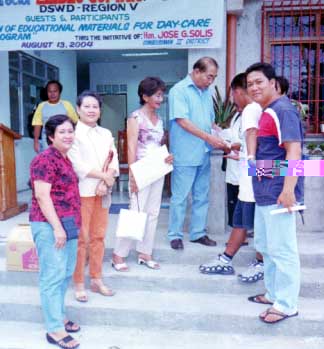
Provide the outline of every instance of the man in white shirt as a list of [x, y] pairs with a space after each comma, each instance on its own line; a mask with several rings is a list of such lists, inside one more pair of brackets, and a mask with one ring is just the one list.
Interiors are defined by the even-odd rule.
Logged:
[[[238, 197], [239, 187], [239, 161], [228, 158], [225, 158], [226, 164], [226, 169], [225, 178], [227, 193], [227, 202], [228, 224], [231, 227], [233, 227], [233, 216]], [[231, 120], [229, 128], [221, 131], [222, 138], [223, 138], [228, 142], [232, 144], [237, 144], [239, 147], [241, 143], [240, 133], [241, 135], [241, 113], [237, 112]]]
[[[247, 145], [254, 144], [256, 137], [256, 131], [258, 127], [258, 123], [262, 110], [259, 104], [253, 102], [247, 93], [246, 88], [246, 75], [244, 73], [236, 75], [231, 83], [231, 88], [234, 101], [240, 111], [242, 110], [241, 130], [242, 136], [242, 145], [240, 153], [234, 158], [242, 160], [239, 170], [239, 188], [238, 201], [235, 208], [233, 219], [233, 229], [227, 244], [225, 251], [214, 260], [207, 264], [201, 265], [199, 269], [201, 273], [210, 274], [218, 274], [227, 275], [234, 274], [234, 269], [232, 265], [232, 259], [246, 238], [247, 230], [252, 229], [254, 222], [254, 209], [255, 203], [252, 185], [252, 177], [248, 176], [248, 171], [247, 167], [242, 166], [249, 158], [247, 150]], [[237, 275], [242, 282], [252, 283], [263, 279], [263, 262], [261, 254], [257, 253], [256, 259], [252, 261], [248, 269], [244, 273]]]

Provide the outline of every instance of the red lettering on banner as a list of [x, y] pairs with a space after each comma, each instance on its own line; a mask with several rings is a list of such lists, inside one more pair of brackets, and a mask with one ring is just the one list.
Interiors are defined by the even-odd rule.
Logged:
[[132, 3], [137, 2], [141, 2], [144, 0], [116, 0], [116, 3]]
[[48, 5], [65, 4], [72, 4], [81, 3], [84, 1], [82, 0], [36, 0], [36, 5]]
[[[39, 5], [47, 5], [66, 4], [70, 4], [83, 3], [83, 0], [36, 0], [36, 4]], [[115, 3], [138, 3], [144, 1], [142, 0], [114, 0]], [[110, 0], [89, 0], [90, 3], [101, 3], [106, 2], [104, 3], [109, 3], [112, 1]]]

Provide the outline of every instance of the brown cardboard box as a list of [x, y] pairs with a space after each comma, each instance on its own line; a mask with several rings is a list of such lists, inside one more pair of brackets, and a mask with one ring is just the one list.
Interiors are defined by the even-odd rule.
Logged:
[[7, 242], [6, 250], [7, 270], [14, 271], [38, 271], [38, 259], [35, 246], [33, 241], [31, 232], [31, 228], [29, 224], [19, 224], [11, 230], [8, 237]]

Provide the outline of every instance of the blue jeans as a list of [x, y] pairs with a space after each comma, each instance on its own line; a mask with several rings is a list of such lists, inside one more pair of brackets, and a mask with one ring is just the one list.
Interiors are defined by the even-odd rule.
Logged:
[[67, 241], [65, 247], [61, 249], [55, 248], [55, 241], [53, 229], [49, 223], [43, 222], [31, 222], [32, 235], [35, 243], [38, 255], [40, 272], [39, 273], [39, 282], [41, 302], [47, 332], [56, 332], [64, 329], [65, 309], [64, 300], [68, 285], [75, 268], [77, 252], [77, 239]]
[[172, 173], [171, 188], [172, 194], [170, 202], [168, 237], [170, 241], [176, 239], [183, 239], [183, 228], [187, 204], [187, 199], [191, 190], [192, 194], [192, 211], [189, 230], [190, 240], [196, 240], [206, 235], [205, 227], [206, 229], [209, 199], [210, 175], [210, 157], [209, 153], [206, 153], [204, 159], [203, 164], [199, 166], [174, 166], [174, 169]]
[[273, 301], [275, 309], [286, 314], [291, 315], [297, 311], [297, 305], [300, 288], [300, 263], [297, 245], [296, 228], [296, 220], [295, 213], [289, 213], [270, 215], [271, 210], [278, 208], [278, 205], [260, 206], [256, 205], [254, 227], [255, 234], [254, 238], [256, 250], [260, 252], [263, 256], [264, 262], [264, 281], [267, 292], [265, 296], [267, 299]]

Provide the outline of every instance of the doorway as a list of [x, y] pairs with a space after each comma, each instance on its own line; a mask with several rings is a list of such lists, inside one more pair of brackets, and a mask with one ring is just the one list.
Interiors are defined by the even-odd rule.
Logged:
[[103, 95], [103, 105], [101, 117], [101, 121], [100, 123], [102, 127], [109, 129], [112, 133], [116, 141], [117, 139], [119, 129], [124, 131], [127, 118], [127, 94], [113, 94], [111, 95]]

